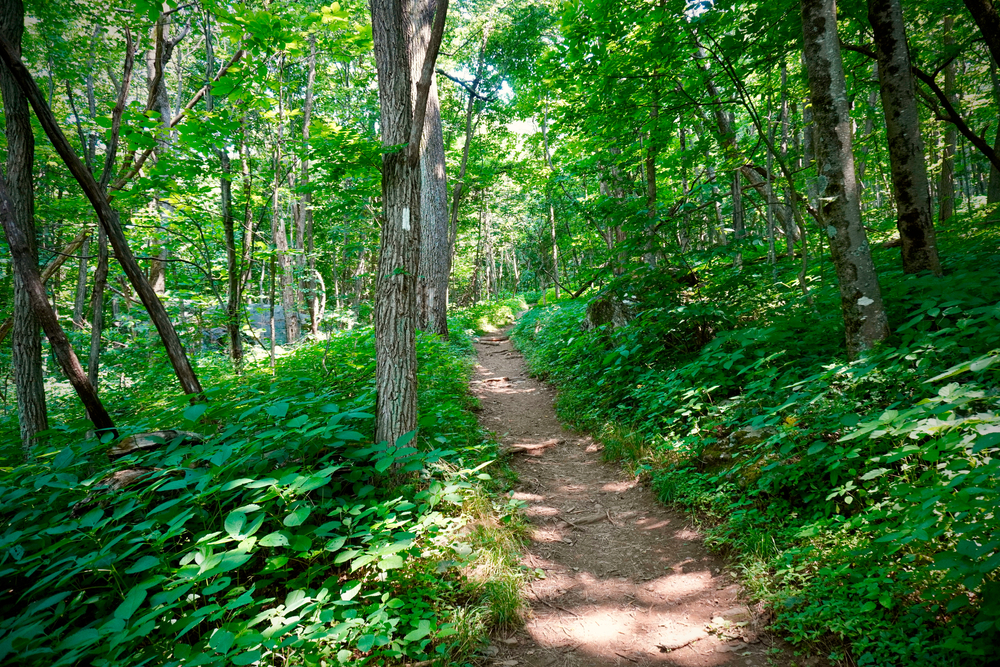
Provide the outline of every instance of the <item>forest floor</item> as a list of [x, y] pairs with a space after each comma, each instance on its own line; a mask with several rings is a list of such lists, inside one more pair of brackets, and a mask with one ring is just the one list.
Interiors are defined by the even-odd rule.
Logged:
[[661, 504], [650, 490], [615, 465], [601, 461], [601, 446], [590, 437], [564, 430], [554, 411], [555, 389], [528, 376], [524, 360], [503, 332], [477, 342], [478, 364], [471, 390], [481, 401], [480, 423], [499, 437], [503, 451], [510, 451], [519, 480], [512, 496], [522, 501], [533, 533], [522, 562], [532, 576], [525, 591], [530, 609], [523, 629], [496, 637], [486, 651], [488, 663], [501, 666], [555, 667], [565, 665], [789, 666], [818, 664], [811, 660], [792, 660], [767, 631], [768, 611], [746, 606], [739, 583], [725, 569], [723, 561], [706, 550], [700, 535], [686, 516]]

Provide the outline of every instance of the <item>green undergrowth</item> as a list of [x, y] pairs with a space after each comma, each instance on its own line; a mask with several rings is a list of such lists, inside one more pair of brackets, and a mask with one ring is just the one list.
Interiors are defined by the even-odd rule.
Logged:
[[792, 263], [783, 265], [776, 285], [766, 264], [747, 261], [741, 271], [704, 267], [700, 287], [631, 298], [638, 315], [625, 326], [583, 329], [586, 303], [566, 302], [527, 313], [514, 330], [515, 343], [525, 352], [532, 372], [559, 385], [558, 411], [563, 419], [602, 435], [606, 454], [649, 478], [663, 500], [687, 507], [707, 520], [709, 545], [733, 555], [754, 595], [769, 601], [777, 617], [775, 628], [793, 642], [825, 650], [835, 661], [860, 665], [988, 665], [1000, 640], [1000, 521], [997, 514], [1000, 467], [1000, 267], [996, 230], [973, 231], [981, 221], [962, 220], [942, 234], [945, 277], [901, 274], [897, 251], [876, 250], [883, 293], [894, 332], [891, 340], [850, 363], [844, 357], [838, 298], [829, 264], [814, 267], [810, 277], [814, 307], [796, 294]]
[[466, 338], [494, 332], [503, 326], [514, 323], [517, 315], [522, 312], [528, 310], [529, 306], [523, 295], [517, 295], [505, 299], [483, 302], [457, 311], [449, 319], [451, 330], [466, 334]]
[[[296, 347], [280, 357], [273, 375], [267, 363], [251, 364], [242, 376], [225, 375], [219, 359], [208, 376], [208, 402], [192, 406], [170, 395], [150, 396], [142, 377], [105, 391], [124, 434], [171, 428], [200, 433], [203, 442], [169, 436], [161, 446], [108, 462], [109, 443], [87, 436], [83, 422], [58, 418], [31, 462], [14, 464], [20, 450], [11, 443], [0, 476], [0, 607], [0, 664], [19, 665], [390, 665], [431, 660], [440, 665], [468, 663], [490, 630], [520, 623], [518, 550], [525, 532], [516, 507], [503, 493], [510, 473], [496, 462], [496, 447], [477, 426], [467, 385], [471, 368], [465, 322], [504, 323], [499, 309], [485, 308], [454, 315], [452, 343], [427, 334], [418, 337], [420, 434], [391, 445], [373, 443], [374, 346], [371, 329], [357, 329]], [[115, 474], [124, 487], [109, 488]]]

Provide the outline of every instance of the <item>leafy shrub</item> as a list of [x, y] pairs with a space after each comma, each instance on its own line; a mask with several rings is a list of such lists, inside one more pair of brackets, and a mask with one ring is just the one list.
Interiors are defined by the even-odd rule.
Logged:
[[[459, 539], [464, 503], [490, 477], [481, 470], [494, 457], [493, 445], [483, 441], [466, 391], [470, 365], [461, 344], [448, 344], [433, 336], [420, 336], [420, 437], [391, 445], [372, 443], [373, 341], [371, 329], [357, 329], [302, 347], [281, 359], [273, 377], [265, 364], [225, 383], [215, 372], [208, 402], [189, 406], [175, 399], [149, 397], [133, 387], [107, 392], [112, 406], [134, 397], [131, 432], [147, 430], [153, 422], [202, 433], [203, 443], [179, 438], [107, 463], [108, 443], [89, 436], [73, 422], [53, 433], [34, 459], [0, 472], [0, 605], [8, 610], [0, 624], [0, 663], [24, 665], [184, 664], [358, 664], [448, 656], [455, 662], [476, 646], [487, 626], [469, 621], [493, 604], [481, 585], [468, 583], [465, 574], [489, 551]], [[511, 513], [517, 508], [502, 506], [494, 511]]]
[[767, 268], [718, 269], [682, 299], [647, 300], [638, 316], [624, 327], [584, 330], [585, 303], [561, 303], [528, 313], [514, 330], [514, 339], [527, 356], [531, 370], [561, 386], [557, 406], [563, 418], [604, 435], [606, 453], [623, 458], [635, 472], [650, 475], [662, 498], [695, 509], [709, 522], [708, 543], [738, 555], [747, 571], [762, 574], [747, 582], [776, 609], [778, 627], [793, 641], [840, 641], [832, 657], [873, 665], [960, 665], [989, 663], [991, 646], [1000, 641], [1000, 530], [994, 514], [1000, 482], [1000, 363], [1000, 285], [995, 240], [986, 232], [959, 249], [944, 249], [946, 276], [902, 276], [895, 255], [877, 255], [886, 304], [897, 327], [892, 339], [854, 362], [844, 361], [837, 289], [810, 276], [813, 305], [788, 291], [795, 266], [785, 264], [786, 282], [770, 282]]

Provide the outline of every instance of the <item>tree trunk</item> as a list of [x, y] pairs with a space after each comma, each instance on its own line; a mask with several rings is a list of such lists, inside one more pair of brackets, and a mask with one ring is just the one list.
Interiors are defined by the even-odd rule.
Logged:
[[[552, 278], [555, 285], [555, 298], [560, 298], [559, 277], [559, 265], [556, 222], [553, 201], [553, 194], [551, 186], [548, 187], [549, 233], [551, 246]], [[546, 162], [549, 168], [549, 175], [551, 179], [554, 175], [554, 169], [552, 163], [548, 139], [547, 124], [547, 104], [543, 111], [542, 126], [541, 124]]]
[[88, 379], [96, 391], [99, 386], [99, 372], [101, 345], [104, 321], [103, 315], [104, 301], [104, 293], [107, 281], [109, 256], [108, 238], [102, 227], [98, 234], [98, 264], [94, 277], [94, 283], [91, 293], [91, 328], [90, 351], [88, 357]]
[[828, 235], [839, 282], [848, 356], [852, 358], [890, 335], [876, 272], [861, 219], [851, 140], [852, 134], [839, 40], [837, 34], [835, 0], [801, 0], [805, 61], [812, 101], [820, 190], [820, 217]]
[[[987, 203], [991, 204], [1000, 203], [1000, 170], [996, 166], [991, 164], [990, 168], [989, 181], [987, 193]], [[997, 61], [991, 57], [990, 68], [991, 78], [995, 103], [1000, 110], [1000, 75], [998, 75], [998, 68]], [[997, 126], [994, 143], [994, 150], [1000, 155], [1000, 120], [994, 120]]]
[[[46, 104], [43, 95], [16, 52], [5, 37], [0, 42], [0, 55], [9, 70], [13, 73], [19, 87], [25, 94], [48, 137], [93, 206], [122, 267], [143, 303], [162, 340], [165, 349], [184, 392], [195, 397], [202, 395], [202, 388], [188, 360], [182, 344], [162, 304], [156, 296], [142, 272], [132, 253], [119, 222], [118, 215], [108, 202], [105, 192], [107, 180], [110, 176], [110, 168], [106, 169], [100, 186], [73, 150], [59, 126], [51, 110]], [[116, 131], [113, 124], [112, 135]]]
[[909, 55], [901, 7], [899, 0], [868, 0], [868, 13], [874, 32], [878, 58], [880, 87], [886, 127], [897, 212], [897, 223], [902, 245], [903, 272], [912, 273], [928, 270], [937, 275], [941, 274], [932, 217], [930, 195]]
[[994, 0], [964, 0], [965, 4], [979, 28], [994, 60], [1000, 63], [1000, 14]]
[[738, 267], [742, 267], [742, 251], [741, 242], [745, 235], [745, 230], [744, 209], [742, 195], [741, 173], [740, 170], [734, 170], [732, 176], [731, 192], [732, 196], [732, 211], [733, 235], [736, 246], [736, 253], [734, 259], [734, 266]]
[[[28, 293], [30, 302], [37, 319], [43, 326], [52, 348], [62, 368], [84, 405], [96, 429], [109, 429], [117, 435], [114, 424], [97, 395], [95, 389], [88, 380], [70, 343], [47, 299], [44, 285], [39, 274], [28, 237], [23, 231], [16, 218], [14, 205], [10, 198], [5, 180], [0, 176], [0, 221], [5, 233], [12, 258], [23, 289]], [[22, 441], [26, 448], [32, 441]], [[26, 450], [26, 455], [30, 455], [30, 451]]]
[[308, 279], [305, 283], [306, 297], [310, 319], [310, 331], [313, 336], [318, 336], [320, 329], [320, 324], [323, 314], [317, 289], [317, 277], [313, 224], [312, 198], [309, 190], [310, 180], [310, 161], [309, 157], [310, 139], [310, 128], [313, 104], [316, 69], [316, 36], [311, 34], [309, 39], [310, 49], [306, 93], [303, 108], [303, 154], [300, 183], [303, 191], [299, 202], [299, 214], [302, 220], [300, 226], [305, 237], [305, 255]]
[[[449, 280], [451, 268], [450, 227], [447, 192], [445, 152], [436, 78], [432, 77], [428, 97], [420, 160], [421, 200], [421, 214], [419, 264], [417, 290], [418, 328], [448, 338], [447, 313]], [[415, 86], [426, 54], [437, 3], [436, 0], [412, 3], [411, 16], [413, 36], [411, 68], [412, 96], [416, 99]]]
[[88, 232], [80, 248], [80, 254], [77, 284], [74, 302], [73, 319], [74, 327], [78, 329], [83, 329], [85, 325], [84, 314], [84, 309], [86, 305], [86, 294], [88, 278], [88, 255], [90, 248], [90, 237]]
[[[17, 399], [20, 434], [23, 449], [27, 458], [37, 443], [36, 434], [48, 428], [42, 361], [42, 350], [39, 321], [33, 308], [29, 288], [20, 272], [14, 275], [14, 320], [12, 340], [12, 361]], [[37, 270], [38, 258], [34, 218], [33, 164], [34, 154], [34, 143], [27, 100], [17, 84], [13, 71], [7, 66], [0, 66], [0, 88], [6, 125], [7, 151], [7, 179], [9, 183], [13, 221], [25, 242], [25, 261]], [[0, 31], [19, 57], [24, 26], [24, 11], [22, 0], [11, 0], [0, 4]]]
[[[955, 212], [954, 165], [958, 133], [954, 124], [948, 123], [945, 129], [941, 171], [938, 191], [939, 203], [939, 222], [947, 221]], [[944, 92], [955, 106], [958, 102], [956, 91], [956, 66], [953, 59], [944, 69], [945, 79]], [[946, 48], [955, 44], [953, 33], [954, 16], [949, 15], [944, 18], [944, 43]]]
[[[655, 268], [657, 262], [656, 241], [656, 227], [658, 218], [657, 203], [658, 198], [656, 161], [658, 154], [658, 148], [655, 142], [654, 135], [658, 127], [659, 109], [659, 98], [654, 99], [650, 112], [651, 129], [647, 135], [647, 146], [645, 162], [647, 220], [646, 263], [651, 268]], [[683, 128], [681, 137], [683, 141]]]
[[[235, 224], [232, 207], [232, 171], [227, 142], [223, 141], [223, 146], [216, 148], [215, 152], [220, 162], [220, 213], [223, 226], [226, 249], [227, 282], [226, 327], [231, 361], [235, 372], [242, 373], [243, 352], [240, 317], [241, 313], [241, 276], [237, 260], [235, 233]], [[205, 16], [205, 40], [206, 62], [205, 85], [208, 85], [215, 70], [215, 63], [210, 13]], [[205, 95], [207, 111], [211, 114], [215, 110], [214, 97], [210, 90]]]
[[407, 33], [413, 11], [409, 0], [373, 0], [370, 4], [378, 79], [383, 147], [406, 145], [406, 150], [387, 151], [383, 156], [382, 173], [383, 216], [375, 302], [376, 361], [376, 440], [395, 445], [403, 435], [416, 430], [416, 275], [419, 265], [421, 208], [420, 151], [427, 100], [449, 0], [439, 0], [426, 54], [423, 59], [414, 102], [411, 80], [411, 40]]

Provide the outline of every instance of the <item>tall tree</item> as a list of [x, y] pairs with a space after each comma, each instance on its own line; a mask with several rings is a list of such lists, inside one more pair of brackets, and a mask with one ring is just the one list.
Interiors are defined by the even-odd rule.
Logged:
[[[939, 213], [938, 220], [942, 222], [948, 219], [955, 213], [955, 194], [954, 171], [955, 154], [957, 142], [957, 130], [953, 124], [948, 124], [944, 133], [944, 145], [942, 151], [942, 161], [938, 191], [939, 205]], [[955, 106], [958, 102], [956, 92], [956, 65], [953, 58], [945, 68], [945, 80], [944, 93]], [[953, 33], [954, 16], [949, 15], [944, 18], [944, 42], [946, 47], [955, 45]]]
[[[38, 258], [34, 217], [34, 191], [33, 178], [34, 140], [31, 127], [28, 101], [18, 86], [13, 72], [5, 64], [0, 66], [0, 89], [2, 93], [8, 151], [7, 156], [7, 173], [14, 219], [19, 230], [24, 237], [26, 261], [37, 268]], [[23, 281], [22, 273], [18, 272], [14, 278], [14, 322], [12, 338], [12, 353], [21, 441], [27, 456], [36, 442], [38, 433], [48, 428], [42, 364], [40, 325], [33, 309], [27, 285]], [[21, 40], [24, 28], [24, 10], [22, 0], [7, 0], [0, 4], [0, 32], [19, 58], [21, 51]]]
[[819, 216], [828, 236], [839, 283], [848, 355], [852, 358], [890, 335], [876, 272], [864, 228], [861, 223], [860, 204], [852, 151], [852, 130], [840, 46], [837, 32], [835, 0], [800, 0], [804, 41], [803, 58], [807, 69], [814, 120], [814, 137], [820, 188]]
[[928, 270], [937, 275], [941, 273], [932, 216], [930, 194], [910, 60], [900, 0], [868, 0], [868, 13], [875, 37], [882, 105], [884, 113], [897, 212], [897, 225], [901, 241], [903, 269], [907, 274]]
[[416, 274], [419, 263], [420, 219], [420, 146], [431, 81], [443, 30], [449, 0], [440, 0], [415, 89], [415, 103], [411, 84], [412, 35], [408, 35], [412, 13], [410, 0], [372, 0], [370, 4], [376, 65], [378, 74], [382, 144], [385, 148], [405, 146], [384, 152], [382, 164], [382, 189], [383, 211], [375, 306], [376, 358], [376, 439], [393, 444], [416, 427]]
[[[420, 172], [421, 185], [420, 244], [417, 295], [419, 328], [448, 337], [447, 316], [448, 293], [451, 264], [451, 255], [444, 141], [436, 78], [432, 76], [428, 95], [424, 130], [421, 143]], [[427, 50], [437, 4], [436, 0], [413, 3], [411, 19], [413, 35], [412, 84], [418, 81]]]

